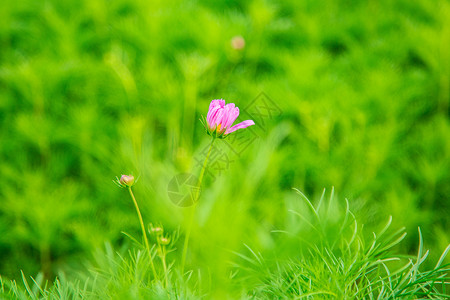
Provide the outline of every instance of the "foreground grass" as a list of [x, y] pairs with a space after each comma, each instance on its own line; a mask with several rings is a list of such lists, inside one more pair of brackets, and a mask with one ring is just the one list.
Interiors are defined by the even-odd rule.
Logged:
[[[320, 201], [316, 207], [300, 192], [311, 211], [310, 215], [300, 212], [292, 211], [308, 227], [295, 232], [277, 231], [281, 235], [290, 235], [289, 239], [297, 243], [298, 254], [284, 262], [274, 261], [274, 267], [269, 267], [260, 253], [256, 253], [249, 248], [251, 256], [240, 256], [252, 266], [247, 269], [249, 276], [255, 276], [259, 282], [253, 292], [254, 298], [320, 299], [444, 299], [450, 296], [448, 292], [450, 281], [450, 266], [442, 263], [450, 249], [449, 244], [432, 270], [424, 270], [423, 262], [427, 259], [429, 251], [424, 252], [422, 236], [419, 228], [419, 243], [417, 256], [413, 257], [398, 253], [398, 244], [402, 242], [406, 234], [403, 228], [399, 230], [391, 230], [392, 217], [381, 230], [370, 237], [362, 229], [364, 224], [359, 224], [349, 209], [348, 203], [343, 214], [332, 205], [333, 197], [328, 201]], [[331, 218], [337, 214], [341, 217]]]
[[[298, 192], [309, 210], [291, 212], [298, 220], [293, 224], [296, 230], [275, 230], [273, 234], [281, 235], [278, 245], [267, 255], [273, 258], [266, 259], [264, 255], [248, 246], [246, 253], [235, 253], [235, 259], [229, 263], [229, 280], [230, 288], [225, 294], [208, 286], [205, 270], [191, 270], [183, 274], [179, 273], [180, 263], [173, 259], [169, 269], [164, 268], [165, 259], [157, 263], [159, 277], [154, 277], [149, 257], [145, 247], [137, 242], [134, 247], [122, 253], [113, 250], [111, 245], [107, 244], [104, 250], [96, 253], [88, 271], [77, 280], [67, 280], [63, 275], [52, 284], [43, 281], [42, 274], [33, 279], [22, 274], [22, 282], [0, 280], [0, 296], [5, 299], [160, 299], [207, 299], [219, 297], [249, 299], [432, 299], [444, 299], [450, 297], [450, 266], [442, 263], [450, 250], [449, 244], [433, 268], [426, 271], [423, 266], [429, 252], [424, 250], [422, 235], [419, 228], [419, 241], [417, 257], [398, 254], [398, 244], [402, 242], [406, 234], [403, 229], [391, 230], [392, 217], [379, 232], [369, 235], [357, 221], [349, 206], [336, 205], [333, 193], [327, 201], [323, 195], [316, 207], [303, 194]], [[153, 259], [158, 259], [158, 249], [152, 248]], [[177, 250], [169, 247], [169, 252]]]

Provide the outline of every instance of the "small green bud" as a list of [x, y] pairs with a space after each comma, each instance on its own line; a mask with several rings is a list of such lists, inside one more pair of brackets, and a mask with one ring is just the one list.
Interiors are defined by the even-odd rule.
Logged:
[[158, 243], [162, 245], [168, 245], [170, 243], [170, 239], [166, 237], [162, 236], [158, 236]]
[[152, 227], [151, 229], [151, 233], [158, 235], [159, 235], [163, 233], [163, 228], [159, 227], [154, 227], [154, 228]]
[[119, 181], [120, 184], [124, 186], [130, 187], [134, 185], [135, 179], [133, 175], [122, 175]]

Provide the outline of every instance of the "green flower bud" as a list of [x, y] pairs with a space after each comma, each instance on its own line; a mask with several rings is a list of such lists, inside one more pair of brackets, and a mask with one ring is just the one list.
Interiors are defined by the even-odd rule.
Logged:
[[135, 179], [133, 175], [122, 175], [119, 181], [120, 184], [124, 186], [130, 187], [134, 185]]

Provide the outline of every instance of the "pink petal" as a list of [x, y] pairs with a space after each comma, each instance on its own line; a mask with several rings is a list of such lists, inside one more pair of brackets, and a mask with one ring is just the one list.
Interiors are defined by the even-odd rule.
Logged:
[[[223, 108], [219, 108], [215, 116], [212, 120], [210, 124], [211, 125], [211, 129], [213, 129], [217, 127], [217, 125], [221, 124], [224, 117], [225, 109]], [[221, 129], [223, 129], [223, 126], [221, 125]]]
[[221, 107], [224, 107], [225, 105], [225, 100], [221, 99], [217, 100], [212, 100], [210, 104], [209, 110], [212, 110], [210, 109], [217, 106]]
[[240, 112], [239, 113], [239, 108], [237, 107], [235, 107], [230, 113], [227, 125], [227, 128], [231, 127], [231, 126], [235, 121], [238, 117]]
[[216, 115], [219, 109], [224, 107], [225, 105], [225, 101], [221, 99], [219, 100], [212, 100], [210, 104], [207, 116], [207, 122], [210, 127], [212, 127], [213, 120], [216, 118]]
[[213, 107], [208, 113], [207, 117], [207, 121], [208, 125], [212, 126], [213, 123], [216, 118], [218, 113], [221, 108], [220, 106], [215, 106], [217, 107]]
[[228, 134], [233, 132], [239, 129], [243, 129], [255, 124], [253, 120], [247, 120], [233, 126], [233, 127], [227, 129], [225, 133]]
[[223, 128], [227, 128], [230, 127], [237, 117], [236, 114], [236, 109], [239, 111], [237, 107], [235, 107], [235, 105], [234, 103], [230, 103], [225, 106], [225, 113], [222, 123]]

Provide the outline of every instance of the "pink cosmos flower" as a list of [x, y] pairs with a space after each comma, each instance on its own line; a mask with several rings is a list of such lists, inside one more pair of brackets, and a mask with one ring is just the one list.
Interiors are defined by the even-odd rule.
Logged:
[[229, 134], [239, 129], [245, 128], [255, 124], [253, 120], [247, 120], [237, 124], [233, 126], [232, 125], [239, 115], [239, 109], [234, 103], [230, 103], [225, 105], [225, 100], [219, 99], [221, 100], [212, 100], [210, 104], [208, 113], [206, 119], [205, 126], [208, 133], [212, 136], [221, 138], [225, 138]]

